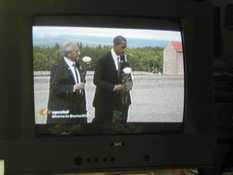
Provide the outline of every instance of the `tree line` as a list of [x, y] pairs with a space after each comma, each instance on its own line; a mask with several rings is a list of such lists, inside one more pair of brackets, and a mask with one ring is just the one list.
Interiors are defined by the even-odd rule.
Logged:
[[[128, 48], [127, 55], [128, 62], [129, 62], [131, 66], [133, 71], [143, 71], [157, 73], [162, 72], [163, 66], [163, 49], [165, 48], [159, 47], [146, 47], [142, 48]], [[61, 59], [60, 48], [59, 44], [56, 44], [52, 47], [48, 47], [34, 46], [33, 49], [33, 57], [34, 71], [49, 71], [54, 64], [59, 60], [57, 59]], [[87, 70], [92, 71], [94, 71], [97, 61], [102, 55], [110, 50], [112, 46], [108, 45], [100, 45], [93, 47], [87, 46], [83, 46], [82, 43], [78, 43], [81, 53], [81, 58], [85, 56], [88, 56], [92, 58], [91, 62], [87, 65]]]

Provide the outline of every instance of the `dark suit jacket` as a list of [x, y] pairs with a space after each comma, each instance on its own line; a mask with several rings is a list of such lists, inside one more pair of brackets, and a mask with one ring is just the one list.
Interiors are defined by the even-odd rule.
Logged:
[[[113, 58], [111, 52], [108, 52], [99, 59], [96, 66], [94, 76], [94, 83], [96, 86], [96, 90], [93, 102], [93, 106], [102, 110], [112, 111], [119, 107], [119, 104], [121, 101], [119, 92], [113, 91], [115, 85], [121, 83], [121, 77], [118, 77], [118, 75]], [[121, 68], [122, 69], [125, 67], [129, 66], [129, 64], [123, 60], [122, 59]], [[130, 96], [129, 98], [128, 105], [132, 104], [131, 103]]]
[[[73, 88], [75, 83], [73, 75], [71, 71], [71, 70], [63, 58], [58, 63], [53, 66], [51, 70], [50, 81], [50, 89], [48, 105], [48, 110], [51, 111], [56, 111], [69, 110], [71, 115], [72, 114], [86, 114], [86, 107], [85, 90], [81, 96], [80, 92], [73, 91]], [[79, 64], [77, 65], [80, 75], [82, 83], [83, 82], [85, 82], [85, 71], [81, 70]]]

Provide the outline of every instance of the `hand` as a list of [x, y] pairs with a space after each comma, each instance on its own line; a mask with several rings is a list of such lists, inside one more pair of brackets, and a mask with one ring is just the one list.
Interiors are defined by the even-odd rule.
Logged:
[[124, 87], [124, 85], [122, 84], [117, 84], [116, 86], [115, 84], [114, 90], [117, 91], [123, 91]]
[[74, 89], [77, 90], [81, 90], [85, 88], [85, 84], [83, 83], [78, 83], [74, 85]]

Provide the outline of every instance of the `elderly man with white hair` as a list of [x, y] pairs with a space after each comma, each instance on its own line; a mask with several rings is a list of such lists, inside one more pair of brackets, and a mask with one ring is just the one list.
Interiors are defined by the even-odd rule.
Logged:
[[78, 116], [87, 114], [86, 105], [85, 85], [85, 81], [86, 71], [80, 66], [79, 61], [80, 51], [78, 46], [76, 42], [68, 41], [70, 42], [65, 42], [61, 48], [61, 52], [63, 56], [51, 69], [50, 82], [49, 95], [48, 106], [48, 110], [47, 123], [73, 123], [82, 122], [86, 120]]

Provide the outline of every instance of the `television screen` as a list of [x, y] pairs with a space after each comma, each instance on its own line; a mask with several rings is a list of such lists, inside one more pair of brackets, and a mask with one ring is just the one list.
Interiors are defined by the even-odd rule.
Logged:
[[[40, 17], [35, 19], [33, 30], [33, 56], [34, 78], [34, 100], [35, 122], [38, 133], [45, 133], [62, 135], [77, 134], [117, 134], [122, 133], [126, 134], [139, 133], [150, 133], [174, 131], [179, 131], [182, 127], [183, 122], [185, 98], [184, 87], [185, 83], [184, 78], [184, 59], [182, 43], [182, 32], [177, 21], [150, 20], [146, 23], [137, 18], [139, 25], [130, 28], [126, 25], [116, 26], [108, 25], [98, 26], [89, 24], [89, 26], [77, 24], [70, 20], [71, 24], [65, 24], [61, 17]], [[93, 102], [98, 89], [95, 81], [98, 69], [97, 67], [99, 59], [105, 54], [114, 48], [113, 40], [117, 36], [123, 36], [126, 40], [127, 44], [123, 55], [121, 59], [121, 65], [127, 64], [126, 69], [122, 68], [121, 77], [125, 90], [117, 93], [120, 95], [121, 103], [127, 107], [125, 115], [119, 115], [115, 110], [110, 122], [95, 123], [95, 108]], [[66, 105], [65, 100], [69, 99], [65, 85], [75, 85], [74, 76], [72, 76], [73, 82], [69, 83], [65, 82], [67, 77], [72, 75], [72, 68], [69, 67], [67, 61], [64, 63], [67, 69], [58, 74], [59, 70], [58, 65], [61, 60], [65, 60], [68, 56], [64, 54], [64, 48], [67, 43], [77, 43], [78, 55], [75, 60], [84, 71], [83, 81], [84, 87], [82, 96], [85, 100], [86, 113], [76, 113], [71, 107]], [[109, 102], [114, 101], [113, 96], [108, 96]], [[50, 18], [50, 25], [47, 25], [46, 19]], [[106, 110], [110, 110], [111, 106], [105, 105]], [[71, 101], [71, 106], [75, 106], [75, 102]], [[54, 104], [61, 106], [55, 109]], [[77, 92], [71, 92], [71, 96]], [[79, 71], [82, 77], [82, 70]], [[79, 95], [75, 98], [79, 99]], [[102, 74], [109, 74], [105, 72]]]

